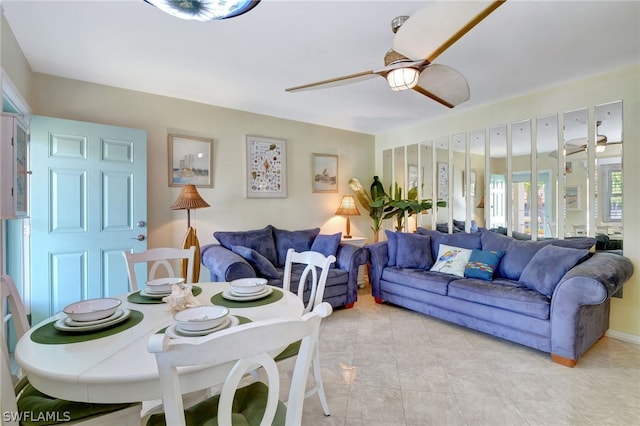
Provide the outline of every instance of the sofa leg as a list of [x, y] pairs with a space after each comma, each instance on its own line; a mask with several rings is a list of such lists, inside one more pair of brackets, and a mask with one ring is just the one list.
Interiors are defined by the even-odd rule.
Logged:
[[379, 304], [383, 304], [384, 303], [383, 299], [375, 297], [374, 296], [375, 303]]
[[572, 368], [576, 365], [577, 361], [577, 360], [572, 359], [553, 354], [551, 354], [552, 361], [561, 365]]
[[354, 307], [354, 303], [352, 303], [344, 305], [344, 307], [345, 309], [349, 309]]

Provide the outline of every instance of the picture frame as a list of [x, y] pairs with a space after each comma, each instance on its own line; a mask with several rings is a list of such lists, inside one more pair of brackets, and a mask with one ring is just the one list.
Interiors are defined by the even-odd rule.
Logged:
[[566, 186], [565, 191], [565, 206], [567, 211], [577, 211], [582, 209], [581, 202], [581, 186], [577, 185], [571, 186]]
[[438, 199], [444, 200], [448, 200], [449, 196], [449, 164], [445, 162], [437, 162], [437, 179]]
[[312, 156], [312, 193], [338, 193], [338, 156], [336, 155], [313, 153]]
[[213, 188], [214, 184], [213, 179], [213, 139], [200, 137], [174, 134], [168, 134], [168, 174], [170, 187], [177, 187], [187, 184], [193, 184], [199, 187], [206, 187]]
[[414, 188], [417, 188], [418, 184], [418, 166], [413, 164], [409, 164], [407, 170], [408, 168], [408, 178], [407, 189], [408, 191]]
[[247, 198], [287, 198], [287, 175], [286, 140], [258, 136], [246, 135], [246, 194]]

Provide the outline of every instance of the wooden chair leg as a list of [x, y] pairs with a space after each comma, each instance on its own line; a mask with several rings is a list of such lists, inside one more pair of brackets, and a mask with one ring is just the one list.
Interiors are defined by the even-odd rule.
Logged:
[[551, 354], [552, 361], [561, 365], [572, 368], [576, 365], [577, 361], [577, 360], [572, 359], [553, 354]]

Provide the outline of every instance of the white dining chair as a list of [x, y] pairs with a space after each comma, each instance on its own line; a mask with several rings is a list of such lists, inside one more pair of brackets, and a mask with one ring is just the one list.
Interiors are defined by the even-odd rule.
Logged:
[[[203, 337], [170, 339], [166, 334], [155, 334], [149, 338], [148, 350], [155, 355], [162, 389], [164, 412], [150, 417], [147, 426], [163, 425], [182, 426], [197, 419], [201, 423], [227, 425], [235, 424], [268, 425], [301, 425], [305, 386], [319, 331], [321, 312], [332, 308], [326, 303], [318, 306], [315, 311], [298, 318], [284, 318], [259, 321], [229, 328]], [[220, 393], [192, 407], [184, 410], [178, 368], [205, 365], [220, 365], [229, 364], [230, 371], [225, 380]], [[290, 397], [286, 407], [279, 399], [280, 379], [278, 369], [272, 355], [297, 339], [302, 341], [289, 391]], [[256, 368], [262, 368], [266, 373], [265, 383], [257, 381], [238, 389], [240, 381]]]
[[[283, 279], [283, 290], [291, 291], [293, 277], [300, 273], [297, 285], [296, 292], [301, 301], [305, 304], [304, 312], [309, 312], [316, 306], [323, 302], [324, 292], [329, 271], [331, 266], [336, 260], [335, 256], [331, 255], [327, 257], [318, 252], [311, 251], [297, 252], [293, 249], [288, 249]], [[322, 380], [320, 360], [319, 341], [315, 348], [312, 364], [313, 375], [315, 384], [304, 396], [307, 398], [317, 393], [325, 415], [329, 416], [330, 412]], [[294, 342], [275, 358], [285, 369], [288, 365], [290, 370], [297, 353], [299, 342]], [[304, 294], [308, 288], [309, 299], [304, 303]], [[327, 310], [322, 318], [329, 316], [333, 310]], [[303, 265], [303, 267], [296, 268], [295, 265]]]
[[19, 425], [21, 421], [32, 421], [39, 418], [48, 419], [56, 423], [46, 423], [91, 426], [103, 426], [120, 425], [127, 426], [140, 425], [141, 413], [141, 403], [123, 404], [98, 404], [67, 401], [51, 397], [41, 393], [28, 383], [26, 376], [20, 377], [11, 374], [11, 364], [7, 342], [8, 332], [8, 326], [11, 322], [17, 337], [20, 338], [30, 329], [23, 304], [14, 282], [10, 276], [3, 274], [0, 278], [0, 313], [3, 320], [3, 325], [0, 330], [0, 400], [1, 424], [9, 426]]
[[148, 271], [148, 281], [157, 278], [156, 274], [162, 266], [165, 271], [165, 276], [174, 277], [178, 276], [175, 272], [174, 267], [170, 262], [178, 260], [187, 262], [185, 283], [193, 283], [193, 271], [195, 251], [195, 246], [192, 246], [188, 249], [166, 248], [154, 248], [138, 253], [134, 253], [125, 250], [123, 253], [125, 259], [130, 286], [129, 291], [138, 291], [139, 289], [135, 271], [135, 263], [146, 263], [151, 266]]

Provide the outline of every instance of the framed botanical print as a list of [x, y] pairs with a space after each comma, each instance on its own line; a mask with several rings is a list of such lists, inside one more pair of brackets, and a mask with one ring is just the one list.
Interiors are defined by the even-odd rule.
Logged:
[[448, 163], [444, 162], [437, 162], [437, 175], [438, 199], [447, 200], [449, 196], [449, 167]]
[[312, 156], [312, 192], [317, 193], [338, 193], [338, 155], [318, 154], [314, 153]]
[[246, 194], [247, 198], [287, 198], [286, 148], [286, 140], [247, 135], [246, 138]]

